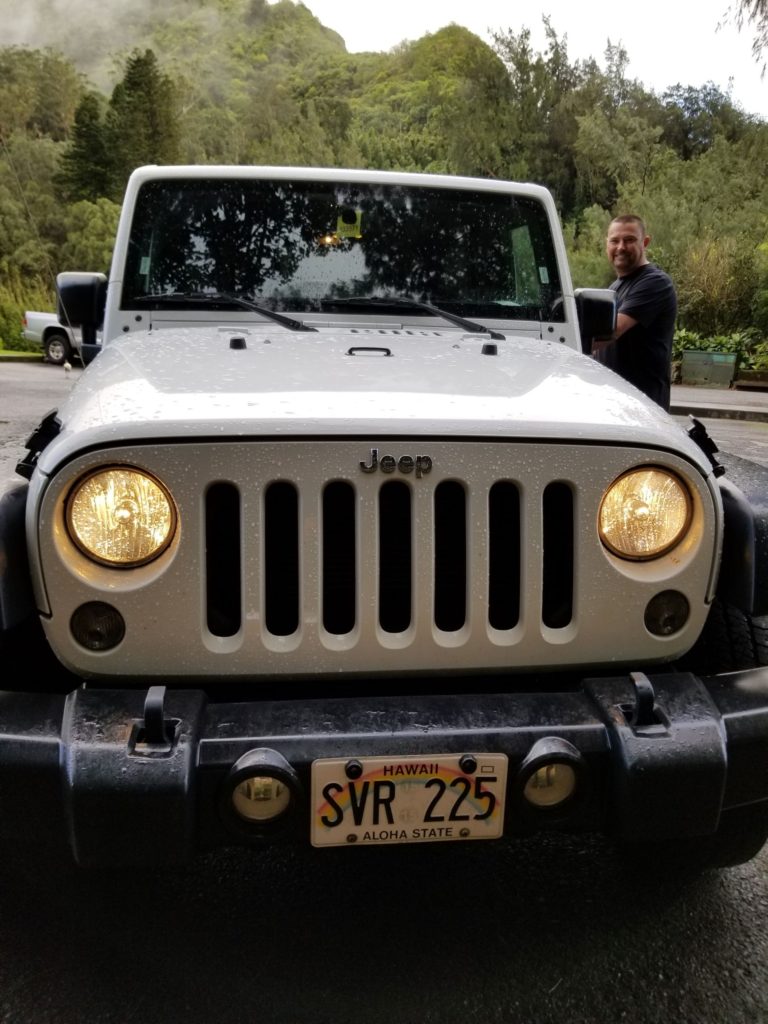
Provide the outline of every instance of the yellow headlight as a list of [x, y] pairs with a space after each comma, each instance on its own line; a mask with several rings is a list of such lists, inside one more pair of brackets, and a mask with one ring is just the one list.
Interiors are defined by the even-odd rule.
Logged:
[[81, 550], [93, 560], [115, 566], [128, 567], [143, 564], [158, 556], [172, 539], [176, 526], [176, 512], [170, 495], [158, 481], [140, 471], [126, 467], [113, 467], [92, 473], [79, 482], [72, 492], [67, 503], [66, 520], [70, 535]]
[[679, 542], [687, 531], [691, 516], [691, 500], [689, 492], [678, 477], [663, 469], [646, 467], [625, 473], [609, 487], [601, 503], [598, 523], [600, 538], [607, 548], [620, 557], [636, 560], [652, 559], [666, 553]]

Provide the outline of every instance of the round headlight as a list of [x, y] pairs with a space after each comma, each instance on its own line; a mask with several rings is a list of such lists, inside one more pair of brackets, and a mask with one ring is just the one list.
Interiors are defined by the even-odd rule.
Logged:
[[615, 554], [626, 559], [640, 560], [658, 557], [673, 548], [686, 533], [691, 517], [691, 500], [689, 492], [677, 476], [663, 469], [646, 467], [628, 472], [616, 480], [608, 489], [600, 506], [598, 527], [600, 537], [604, 545]]
[[113, 566], [126, 567], [141, 565], [157, 557], [169, 544], [176, 528], [176, 512], [170, 495], [159, 482], [141, 471], [126, 467], [114, 467], [92, 473], [76, 485], [69, 497], [66, 512], [66, 522], [69, 533], [80, 549], [93, 560]]

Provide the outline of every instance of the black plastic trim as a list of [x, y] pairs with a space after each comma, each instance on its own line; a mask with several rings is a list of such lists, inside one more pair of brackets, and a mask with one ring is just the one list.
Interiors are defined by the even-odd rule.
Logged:
[[[301, 787], [308, 793], [312, 761], [318, 757], [498, 752], [507, 754], [510, 764], [506, 834], [524, 834], [547, 828], [569, 831], [602, 831], [631, 841], [712, 835], [724, 810], [768, 801], [768, 668], [705, 679], [681, 672], [648, 676], [654, 695], [654, 720], [636, 719], [637, 685], [629, 676], [588, 679], [576, 693], [464, 693], [212, 703], [198, 690], [169, 690], [164, 694], [162, 718], [175, 726], [163, 753], [135, 748], [136, 727], [146, 727], [146, 690], [80, 688], [65, 696], [0, 692], [0, 844], [14, 850], [40, 843], [66, 849], [83, 865], [182, 863], [200, 849], [286, 837], [307, 843], [310, 822], [301, 800], [276, 829], [234, 830], [220, 812], [234, 765], [252, 751], [267, 748], [286, 760]], [[569, 744], [584, 767], [585, 791], [553, 816], [527, 809], [519, 796], [520, 768], [542, 736]], [[46, 813], [29, 815], [30, 804]]]

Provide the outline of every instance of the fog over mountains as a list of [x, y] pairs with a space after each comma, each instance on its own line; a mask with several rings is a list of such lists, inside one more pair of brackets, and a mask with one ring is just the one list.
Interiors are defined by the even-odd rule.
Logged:
[[[173, 47], [178, 55], [178, 35], [187, 32], [190, 40], [190, 53], [199, 40], [213, 41], [219, 30], [240, 20], [247, 29], [260, 20], [266, 7], [285, 7], [287, 18], [294, 19], [305, 5], [289, 0], [267, 5], [267, 0], [160, 0], [74, 0], [0, 0], [0, 47], [17, 46], [57, 50], [74, 62], [77, 68], [102, 89], [108, 89], [120, 76], [119, 65], [124, 55], [135, 47], [151, 46], [162, 58], [170, 33], [175, 38]], [[344, 41], [333, 31], [321, 28], [320, 22], [305, 7], [303, 14], [320, 29], [327, 42], [344, 51]]]

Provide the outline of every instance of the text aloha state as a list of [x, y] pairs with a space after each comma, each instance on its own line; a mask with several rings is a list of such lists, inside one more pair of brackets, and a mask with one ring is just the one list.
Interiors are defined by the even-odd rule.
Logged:
[[459, 834], [456, 828], [452, 826], [442, 826], [438, 827], [420, 827], [409, 829], [388, 829], [366, 831], [361, 835], [362, 842], [383, 842], [397, 840], [422, 840], [460, 838]]

